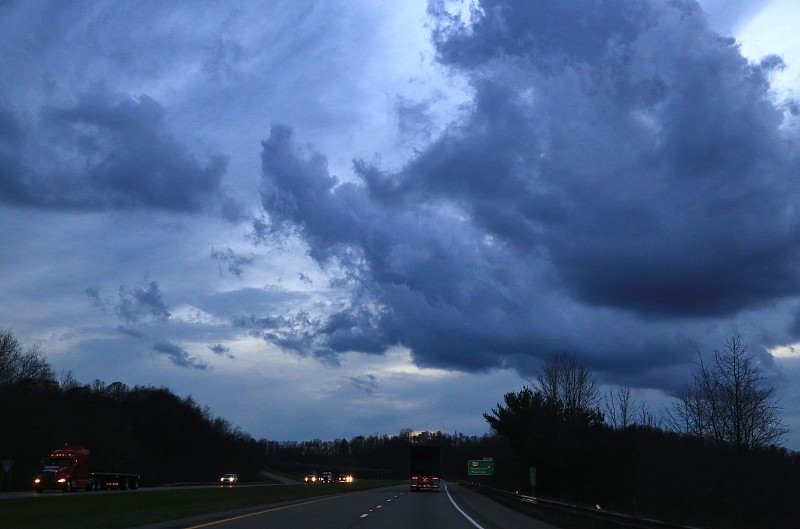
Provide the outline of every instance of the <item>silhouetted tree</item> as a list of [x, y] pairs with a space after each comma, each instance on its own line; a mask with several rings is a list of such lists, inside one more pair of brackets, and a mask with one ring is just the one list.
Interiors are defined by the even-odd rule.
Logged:
[[648, 410], [644, 402], [639, 402], [633, 396], [630, 387], [622, 387], [607, 390], [603, 397], [603, 405], [604, 417], [607, 423], [614, 429], [625, 429], [635, 424], [639, 424], [654, 427], [656, 424], [655, 416]]
[[667, 415], [669, 425], [675, 430], [685, 434], [714, 440], [718, 443], [731, 445], [739, 452], [762, 448], [779, 443], [787, 431], [780, 418], [781, 406], [775, 394], [775, 388], [767, 385], [765, 375], [737, 336], [726, 341], [723, 351], [715, 349], [709, 362], [698, 353], [699, 359], [691, 383], [674, 396], [677, 400]]
[[540, 371], [533, 385], [542, 395], [547, 403], [559, 410], [564, 417], [571, 421], [586, 419], [588, 415], [598, 413], [597, 405], [599, 398], [599, 392], [597, 382], [586, 367], [579, 362], [574, 355], [561, 353], [548, 360]]
[[25, 349], [10, 330], [0, 329], [0, 385], [13, 384], [23, 382], [37, 384], [50, 384], [56, 382], [52, 369], [46, 360], [42, 359], [38, 347], [34, 346]]
[[586, 494], [593, 488], [597, 474], [591, 470], [595, 466], [599, 432], [604, 428], [602, 413], [594, 406], [597, 400], [597, 386], [589, 372], [572, 357], [565, 355], [559, 355], [550, 360], [541, 371], [535, 388], [525, 387], [518, 392], [507, 393], [504, 397], [504, 405], [499, 404], [484, 416], [493, 430], [508, 440], [517, 456], [522, 471], [527, 472], [528, 466], [535, 466], [541, 479], [540, 492], [556, 497], [574, 499]]

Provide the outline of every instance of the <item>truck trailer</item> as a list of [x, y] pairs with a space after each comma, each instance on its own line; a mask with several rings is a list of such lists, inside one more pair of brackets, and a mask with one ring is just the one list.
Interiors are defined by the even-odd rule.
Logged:
[[412, 445], [410, 448], [410, 462], [409, 466], [410, 474], [410, 491], [428, 490], [439, 491], [441, 483], [441, 457], [440, 446], [430, 445]]
[[42, 460], [42, 469], [40, 473], [34, 480], [33, 486], [35, 491], [40, 493], [46, 490], [60, 490], [67, 492], [83, 489], [87, 491], [116, 488], [121, 490], [138, 488], [140, 480], [140, 474], [109, 472], [89, 472], [89, 450], [81, 446], [64, 446], [63, 448], [55, 450], [47, 457]]

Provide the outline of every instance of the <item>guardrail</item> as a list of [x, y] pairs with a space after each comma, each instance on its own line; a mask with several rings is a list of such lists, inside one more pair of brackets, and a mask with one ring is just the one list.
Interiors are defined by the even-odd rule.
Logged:
[[626, 514], [607, 511], [601, 508], [593, 508], [506, 491], [471, 482], [461, 482], [462, 485], [476, 490], [514, 508], [535, 516], [551, 523], [568, 528], [595, 529], [614, 529], [618, 528], [641, 529], [703, 529], [695, 526], [679, 525], [654, 519], [638, 517]]

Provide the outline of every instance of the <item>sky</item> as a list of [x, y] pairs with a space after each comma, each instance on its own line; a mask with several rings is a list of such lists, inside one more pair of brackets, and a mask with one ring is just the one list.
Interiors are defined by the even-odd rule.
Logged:
[[0, 1], [0, 324], [27, 346], [36, 346], [59, 374], [70, 372], [79, 381], [169, 387], [257, 438], [292, 440], [348, 438], [411, 429], [480, 435], [490, 431], [482, 415], [532, 380], [546, 359], [566, 351], [588, 367], [605, 389], [627, 387], [657, 415], [689, 379], [699, 352], [708, 354], [738, 335], [781, 399], [789, 449], [800, 450], [800, 38], [800, 5], [791, 0], [647, 0], [481, 1], [471, 6], [445, 1], [268, 1], [80, 2]]

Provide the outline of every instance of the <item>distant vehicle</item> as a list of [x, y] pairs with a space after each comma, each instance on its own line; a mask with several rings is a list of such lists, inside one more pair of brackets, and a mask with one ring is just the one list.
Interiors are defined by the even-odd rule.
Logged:
[[314, 474], [309, 474], [311, 475], [306, 475], [304, 478], [304, 482], [310, 484], [316, 483], [318, 480], [317, 476]]
[[333, 477], [332, 472], [326, 471], [327, 472], [323, 472], [319, 481], [320, 481], [324, 483], [328, 483], [333, 482]]
[[65, 446], [61, 449], [54, 450], [49, 457], [42, 459], [42, 471], [34, 478], [33, 487], [38, 494], [45, 490], [60, 490], [67, 492], [82, 489], [89, 491], [112, 488], [123, 489], [135, 489], [139, 487], [140, 475], [131, 473], [101, 472], [89, 472], [89, 450], [81, 446]]
[[409, 467], [410, 481], [410, 491], [429, 490], [439, 491], [441, 482], [441, 453], [440, 446], [432, 446], [412, 445], [410, 448]]
[[238, 477], [237, 475], [232, 473], [227, 473], [229, 474], [224, 474], [220, 479], [221, 484], [233, 485], [234, 484], [238, 483]]
[[348, 483], [350, 483], [354, 481], [354, 477], [352, 475], [340, 474], [339, 473], [338, 480], [339, 482]]

